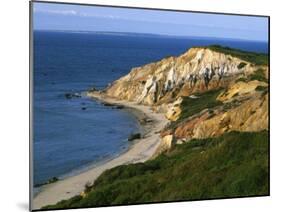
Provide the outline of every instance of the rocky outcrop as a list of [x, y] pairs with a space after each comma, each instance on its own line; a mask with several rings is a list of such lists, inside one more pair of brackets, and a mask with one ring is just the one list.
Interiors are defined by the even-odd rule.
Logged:
[[155, 153], [154, 152], [154, 156], [156, 156], [172, 148], [172, 147], [175, 143], [176, 141], [173, 135], [167, 135], [163, 137]]
[[219, 95], [217, 99], [220, 101], [224, 102], [228, 102], [233, 100], [233, 98], [238, 97], [252, 96], [253, 95], [256, 93], [256, 88], [259, 86], [263, 87], [267, 87], [268, 86], [267, 83], [254, 80], [255, 81], [246, 82], [248, 83], [242, 82], [240, 81], [232, 85], [230, 85], [226, 92], [221, 93], [221, 95]]
[[153, 63], [151, 63], [141, 67], [133, 68], [129, 74], [112, 83], [111, 86], [104, 91], [108, 96], [137, 102], [148, 105], [157, 105], [173, 101], [180, 96], [185, 96], [195, 92], [202, 91], [229, 84], [229, 79], [233, 80], [233, 76], [245, 75], [254, 71], [254, 67], [248, 62], [232, 56], [213, 51], [207, 48], [191, 48], [189, 51], [177, 57], [173, 57], [165, 58], [160, 61]]
[[181, 113], [181, 106], [180, 108], [183, 99], [180, 96], [176, 101], [172, 103], [167, 105], [167, 107], [165, 115], [166, 118], [171, 121], [176, 121], [179, 117]]
[[219, 113], [211, 118], [209, 114], [205, 113], [200, 116], [185, 123], [175, 129], [174, 133], [177, 138], [202, 138], [213, 137], [218, 136], [226, 132], [233, 131], [260, 131], [268, 128], [268, 94], [263, 97], [259, 98], [259, 97], [246, 101], [240, 105], [236, 107], [225, 112], [223, 112], [223, 108], [216, 113]]
[[[242, 52], [241, 57], [236, 57], [238, 50], [233, 50], [234, 54], [231, 54], [232, 49], [227, 48], [217, 51], [210, 48], [192, 48], [183, 54], [177, 57], [169, 57], [156, 62], [139, 67], [133, 68], [130, 73], [114, 82], [104, 90], [98, 93], [106, 96], [152, 106], [153, 111], [164, 113], [166, 118], [171, 121], [170, 125], [161, 131], [162, 140], [157, 151], [158, 154], [171, 148], [173, 145], [187, 142], [194, 138], [203, 138], [219, 136], [226, 132], [235, 131], [260, 131], [268, 128], [268, 68], [266, 63], [259, 63], [261, 58], [256, 59], [256, 54]], [[201, 98], [199, 94], [203, 94], [213, 90], [221, 92], [209, 103], [203, 102], [204, 108], [195, 106], [196, 113], [186, 117], [183, 114], [193, 107], [192, 101], [188, 101], [190, 105], [183, 105], [184, 98], [195, 99]], [[259, 65], [257, 65], [252, 61], [258, 61]], [[240, 58], [246, 58], [246, 60]]]
[[128, 141], [132, 141], [138, 139], [142, 138], [141, 137], [141, 134], [139, 133], [134, 133], [130, 135], [129, 134]]
[[193, 116], [180, 122], [173, 127], [168, 128], [162, 131], [161, 135], [164, 137], [168, 134], [176, 136], [175, 139], [184, 139], [187, 141], [196, 138], [205, 138], [218, 136], [231, 131], [254, 132], [268, 129], [268, 90], [267, 83], [256, 81], [252, 81], [247, 83], [239, 82], [231, 86], [225, 91], [218, 95], [217, 100], [223, 102], [223, 104], [211, 109], [208, 108]]

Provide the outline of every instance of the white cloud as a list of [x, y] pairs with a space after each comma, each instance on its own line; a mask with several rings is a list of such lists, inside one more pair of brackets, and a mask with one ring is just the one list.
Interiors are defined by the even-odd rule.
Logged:
[[37, 13], [44, 13], [53, 14], [68, 15], [78, 15], [78, 12], [74, 10], [46, 10], [38, 9], [34, 8], [34, 12]]
[[106, 15], [94, 14], [90, 13], [78, 12], [74, 10], [48, 10], [38, 9], [34, 8], [34, 12], [37, 13], [53, 14], [74, 16], [87, 17], [105, 18], [112, 19], [123, 19], [122, 17], [111, 15]]
[[[68, 16], [75, 16], [93, 18], [101, 18], [115, 20], [136, 21], [153, 23], [172, 24], [178, 25], [177, 21], [169, 20], [162, 21], [161, 19], [150, 19], [139, 17], [125, 17], [113, 15], [102, 14], [90, 13], [82, 12], [78, 12], [74, 10], [54, 10], [42, 9], [34, 8], [34, 12], [37, 13], [54, 14]], [[194, 24], [189, 21], [188, 21], [184, 24], [185, 23], [181, 23], [179, 24], [183, 26], [194, 27], [202, 28], [202, 27], [206, 28], [215, 29], [227, 29], [231, 30], [235, 29], [244, 30], [248, 30], [251, 28], [249, 27], [245, 28], [241, 27], [237, 28], [238, 27], [228, 26], [230, 27], [224, 26], [219, 26], [212, 23], [200, 23]], [[252, 31], [256, 31], [258, 30], [254, 30]]]
[[118, 16], [108, 15], [101, 15], [97, 14], [83, 13], [79, 13], [78, 15], [85, 17], [92, 17], [101, 18], [116, 19], [122, 19], [122, 18]]

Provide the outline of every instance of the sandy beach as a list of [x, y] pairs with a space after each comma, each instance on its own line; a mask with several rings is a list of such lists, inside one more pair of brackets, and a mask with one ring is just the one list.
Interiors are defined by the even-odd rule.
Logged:
[[147, 160], [152, 157], [158, 146], [160, 142], [159, 131], [169, 122], [164, 116], [164, 114], [158, 113], [153, 112], [149, 106], [139, 105], [134, 102], [122, 101], [109, 98], [102, 96], [97, 93], [92, 93], [88, 96], [107, 103], [121, 105], [125, 107], [124, 109], [130, 110], [139, 120], [143, 120], [144, 118], [152, 120], [150, 122], [142, 124], [143, 128], [143, 137], [134, 141], [133, 145], [123, 154], [111, 160], [97, 166], [91, 169], [79, 174], [56, 182], [42, 187], [42, 191], [35, 196], [32, 207], [34, 209], [39, 209], [44, 206], [57, 203], [62, 200], [70, 198], [81, 193], [84, 189], [86, 182], [92, 182], [99, 177], [101, 173], [108, 169], [121, 165], [133, 163], [143, 162]]

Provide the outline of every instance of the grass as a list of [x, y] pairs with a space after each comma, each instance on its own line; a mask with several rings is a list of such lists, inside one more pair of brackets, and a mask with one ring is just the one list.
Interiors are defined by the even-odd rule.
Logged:
[[265, 82], [269, 82], [268, 81], [265, 76], [264, 71], [264, 69], [260, 68], [259, 69], [254, 72], [254, 73], [249, 76], [250, 81], [256, 80]]
[[268, 92], [268, 86], [257, 86], [255, 90], [257, 91]]
[[238, 64], [240, 65], [237, 66], [238, 69], [241, 69], [247, 65], [246, 63], [242, 62]]
[[242, 77], [238, 78], [235, 82], [239, 82], [239, 81], [243, 82], [247, 82], [257, 80], [259, 81], [268, 83], [268, 79], [265, 76], [264, 72], [265, 70], [261, 68], [258, 69], [253, 73], [247, 77], [248, 78]]
[[234, 57], [236, 57], [254, 64], [257, 65], [268, 65], [268, 54], [258, 53], [250, 52], [232, 48], [220, 46], [221, 45], [210, 45], [212, 46], [204, 47], [211, 50], [222, 53], [230, 55]]
[[44, 207], [44, 209], [76, 208], [83, 207], [89, 207], [156, 202], [163, 201], [173, 201], [202, 199], [245, 196], [269, 195], [268, 174], [268, 131], [260, 132], [230, 132], [216, 138], [211, 138], [199, 140], [193, 140], [188, 143], [177, 145], [170, 151], [162, 154], [152, 160], [142, 163], [120, 166], [106, 171], [99, 177], [91, 188], [87, 188], [87, 194], [84, 198], [80, 196], [76, 196], [68, 200], [62, 201], [54, 205]]
[[212, 90], [202, 93], [193, 94], [198, 97], [200, 98], [196, 98], [184, 97], [182, 102], [181, 105], [181, 109], [182, 111], [180, 116], [179, 121], [183, 119], [191, 116], [197, 113], [198, 113], [204, 109], [209, 108], [209, 109], [222, 104], [222, 102], [216, 100], [217, 96], [225, 90], [221, 88], [213, 90]]
[[178, 119], [178, 120], [169, 123], [166, 128], [172, 129], [173, 128], [179, 123], [183, 121], [185, 119], [198, 113], [207, 108], [210, 109], [223, 104], [222, 102], [216, 100], [217, 96], [225, 90], [222, 88], [217, 88], [219, 89], [211, 90], [207, 91], [203, 93], [196, 93], [193, 95], [199, 98], [197, 98], [183, 97], [183, 100], [180, 107], [182, 111]]
[[244, 77], [242, 77], [238, 78], [235, 82], [235, 83], [240, 82], [248, 82], [249, 80], [248, 79]]

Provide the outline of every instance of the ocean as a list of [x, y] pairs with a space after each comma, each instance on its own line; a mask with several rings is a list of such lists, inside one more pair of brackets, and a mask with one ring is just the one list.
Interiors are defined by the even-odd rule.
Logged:
[[193, 46], [201, 46], [215, 44], [251, 51], [267, 53], [267, 43], [228, 39], [185, 37], [174, 37], [138, 34], [95, 33], [47, 31], [34, 31], [34, 72], [33, 123], [34, 139], [33, 143], [34, 167], [34, 184], [36, 185], [44, 183], [54, 177], [62, 178], [73, 175], [104, 161], [115, 157], [128, 149], [131, 144], [126, 140], [130, 134], [139, 131], [140, 127], [135, 117], [126, 111], [104, 106], [101, 102], [94, 101], [86, 97], [66, 99], [64, 94], [76, 92], [80, 93], [92, 87], [103, 89], [111, 82], [128, 73], [131, 68], [153, 62], [172, 55], [177, 56], [186, 51]]

